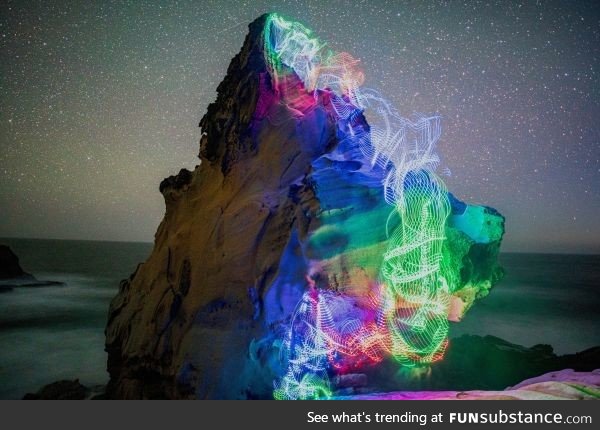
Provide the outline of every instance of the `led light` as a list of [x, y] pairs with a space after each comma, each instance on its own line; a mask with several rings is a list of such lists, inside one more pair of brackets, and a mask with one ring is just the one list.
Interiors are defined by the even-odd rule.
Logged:
[[[352, 297], [311, 286], [296, 308], [285, 341], [287, 372], [275, 385], [274, 398], [279, 399], [328, 398], [331, 394], [329, 375], [330, 369], [343, 369], [346, 363], [377, 363], [390, 354], [397, 362], [407, 366], [430, 363], [441, 358], [447, 345], [450, 287], [441, 270], [444, 256], [442, 246], [445, 239], [445, 227], [450, 208], [447, 191], [443, 182], [435, 173], [439, 160], [434, 150], [441, 132], [440, 117], [422, 117], [415, 121], [403, 117], [377, 92], [361, 88], [364, 78], [357, 59], [346, 53], [336, 53], [330, 50], [301, 24], [289, 21], [276, 14], [270, 14], [264, 31], [265, 59], [285, 105], [294, 113], [305, 113], [318, 99], [319, 90], [331, 92], [331, 107], [350, 139], [354, 139], [373, 167], [386, 173], [382, 179], [382, 197], [399, 220], [398, 226], [388, 233], [387, 248], [383, 256], [377, 286], [372, 289], [367, 305], [355, 314], [348, 311]], [[298, 89], [285, 87], [291, 70], [303, 84], [302, 95], [297, 95]], [[369, 118], [369, 130], [354, 120], [362, 112]]]

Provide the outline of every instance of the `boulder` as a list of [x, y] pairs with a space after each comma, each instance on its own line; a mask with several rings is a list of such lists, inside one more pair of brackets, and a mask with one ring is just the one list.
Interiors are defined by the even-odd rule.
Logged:
[[63, 380], [52, 383], [45, 386], [36, 393], [27, 393], [23, 398], [23, 400], [83, 400], [87, 398], [90, 390], [84, 386], [77, 380]]

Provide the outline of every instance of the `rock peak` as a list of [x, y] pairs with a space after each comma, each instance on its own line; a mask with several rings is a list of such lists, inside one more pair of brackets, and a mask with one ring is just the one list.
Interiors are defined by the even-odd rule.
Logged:
[[[332, 330], [376, 334], [378, 310], [371, 307], [386, 285], [380, 278], [389, 243], [404, 236], [387, 234], [403, 224], [388, 201], [399, 196], [385, 191], [388, 166], [365, 153], [364, 146], [373, 142], [355, 90], [363, 76], [356, 68], [357, 62], [348, 54], [317, 55], [308, 63], [288, 52], [274, 52], [284, 46], [299, 46], [313, 54], [322, 46], [305, 27], [270, 14], [254, 20], [240, 52], [233, 58], [223, 81], [218, 85], [217, 97], [201, 120], [200, 163], [192, 173], [184, 169], [159, 185], [166, 202], [166, 213], [156, 233], [153, 253], [121, 286], [110, 307], [106, 336], [110, 382], [107, 396], [118, 398], [252, 398], [289, 397], [291, 391], [280, 384], [274, 395], [272, 383], [286, 373], [286, 365], [278, 359], [289, 354], [287, 339], [300, 334], [294, 326], [299, 302], [309, 323], [314, 316], [309, 312], [315, 302], [331, 306]], [[502, 273], [496, 262], [504, 220], [499, 214], [452, 199], [433, 174], [417, 172], [406, 181], [430, 185], [443, 211], [419, 214], [438, 216], [434, 238], [398, 248], [406, 253], [435, 240], [438, 254], [424, 273], [444, 277], [426, 285], [443, 286], [443, 313], [434, 321], [439, 324], [438, 344], [444, 346], [448, 319], [458, 320], [478, 297], [483, 297]], [[359, 354], [337, 364], [347, 371], [366, 365], [369, 357]], [[340, 80], [332, 73], [320, 75], [316, 57], [333, 61], [325, 70], [346, 73]], [[383, 359], [388, 344], [381, 343], [371, 351], [374, 358]], [[265, 26], [274, 22], [277, 28], [269, 28], [269, 45], [265, 44]], [[418, 124], [408, 132], [417, 133], [431, 129]], [[436, 163], [436, 157], [428, 157], [422, 167]], [[422, 354], [425, 361], [435, 356], [434, 350]], [[383, 374], [379, 380], [393, 379], [393, 373]], [[409, 218], [419, 227], [420, 217]], [[410, 274], [414, 280], [422, 274]]]
[[241, 50], [232, 60], [228, 68], [226, 76], [217, 88], [217, 100], [209, 105], [206, 113], [201, 120], [199, 125], [202, 130], [202, 138], [200, 144], [200, 159], [212, 163], [219, 162], [224, 172], [228, 170], [230, 165], [241, 153], [250, 149], [250, 145], [248, 141], [248, 128], [258, 99], [261, 76], [266, 76], [267, 69], [264, 59], [263, 31], [269, 15], [264, 14], [251, 23]]

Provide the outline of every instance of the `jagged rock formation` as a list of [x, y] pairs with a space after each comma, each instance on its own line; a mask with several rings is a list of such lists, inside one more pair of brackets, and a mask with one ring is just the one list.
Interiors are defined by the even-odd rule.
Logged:
[[[358, 264], [366, 252], [384, 249], [385, 239], [380, 233], [388, 214], [368, 189], [343, 184], [331, 173], [358, 168], [335, 157], [322, 157], [338, 150], [339, 136], [336, 120], [328, 113], [326, 95], [310, 110], [297, 117], [276, 102], [275, 87], [264, 58], [262, 35], [266, 16], [253, 21], [241, 51], [231, 62], [226, 77], [218, 88], [218, 96], [200, 122], [202, 133], [200, 144], [200, 165], [192, 172], [183, 170], [159, 184], [166, 203], [166, 213], [157, 231], [153, 253], [122, 285], [110, 308], [106, 334], [110, 380], [106, 395], [115, 398], [271, 398], [274, 376], [281, 371], [277, 356], [282, 332], [305, 289], [306, 259], [322, 261], [320, 272], [310, 274], [319, 288], [342, 289], [349, 285], [359, 289], [375, 276], [373, 258], [365, 265]], [[496, 262], [503, 231], [504, 218], [491, 208], [469, 206], [451, 197], [452, 213], [446, 224], [447, 244], [444, 252], [455, 262], [445, 275], [456, 285], [450, 319], [458, 320], [476, 299], [485, 295], [502, 273]], [[356, 210], [374, 214], [368, 225], [380, 228], [360, 235], [347, 223], [349, 233], [337, 232], [325, 227], [333, 215], [345, 222], [354, 209], [347, 201], [338, 199], [335, 206], [323, 207], [324, 193], [357, 196], [364, 205]], [[353, 253], [339, 254], [339, 249], [348, 247], [351, 240], [361, 242]]]
[[[241, 52], [233, 59], [225, 79], [218, 87], [218, 97], [200, 123], [203, 131], [200, 153], [202, 164], [192, 173], [183, 170], [177, 176], [166, 179], [160, 186], [167, 205], [165, 217], [158, 229], [152, 254], [130, 279], [122, 283], [119, 294], [112, 302], [107, 330], [108, 369], [111, 376], [109, 394], [123, 398], [164, 397], [243, 398], [255, 371], [245, 371], [249, 346], [252, 340], [262, 338], [267, 330], [259, 319], [261, 312], [261, 299], [278, 270], [280, 256], [289, 238], [292, 224], [309, 223], [303, 209], [310, 204], [310, 195], [300, 195], [301, 188], [293, 183], [309, 169], [308, 154], [302, 152], [295, 123], [259, 130], [250, 129], [259, 96], [259, 81], [266, 73], [260, 37], [264, 23], [263, 17], [252, 24]], [[333, 136], [323, 135], [323, 142], [333, 145]]]
[[19, 259], [12, 251], [8, 246], [4, 245], [0, 245], [0, 280], [11, 279], [17, 278], [25, 276], [32, 276], [24, 272], [19, 263]]
[[11, 291], [15, 288], [20, 287], [34, 287], [57, 286], [61, 286], [65, 284], [58, 281], [50, 281], [38, 280], [32, 275], [24, 271], [20, 265], [17, 255], [6, 245], [0, 245], [0, 293]]

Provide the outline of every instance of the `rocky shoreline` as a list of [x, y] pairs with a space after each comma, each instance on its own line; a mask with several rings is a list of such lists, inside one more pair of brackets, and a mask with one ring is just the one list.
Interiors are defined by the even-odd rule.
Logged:
[[[334, 397], [340, 399], [379, 399], [384, 400], [439, 399], [475, 400], [498, 399], [600, 399], [600, 346], [572, 354], [557, 356], [549, 345], [539, 345], [529, 348], [514, 344], [492, 336], [477, 336], [465, 335], [453, 340], [445, 360], [430, 367], [411, 372], [399, 373], [397, 365], [387, 367], [388, 374], [379, 367], [376, 372], [345, 375], [337, 381], [338, 390]], [[35, 393], [27, 393], [23, 399], [112, 399], [106, 386], [85, 387], [77, 380], [65, 380], [49, 384]], [[383, 379], [393, 377], [393, 382], [384, 383]]]
[[[400, 391], [384, 393], [377, 393], [334, 396], [334, 400], [596, 400], [600, 399], [600, 368], [590, 372], [576, 372], [571, 369], [565, 369], [560, 371], [546, 373], [540, 376], [523, 381], [514, 387], [509, 387], [504, 390], [489, 391], [481, 390], [453, 391]], [[77, 380], [63, 380], [47, 385], [36, 393], [27, 393], [22, 400], [108, 400], [106, 393], [106, 386], [98, 386], [90, 388], [84, 386]]]
[[19, 260], [15, 253], [7, 245], [0, 245], [0, 293], [12, 291], [16, 288], [32, 288], [54, 286], [64, 286], [65, 283], [58, 281], [39, 280], [34, 276], [24, 271], [20, 265]]
[[516, 386], [499, 391], [484, 391], [480, 390], [462, 391], [431, 391], [376, 393], [364, 395], [346, 396], [335, 397], [339, 400], [349, 399], [354, 400], [596, 400], [600, 399], [600, 369], [590, 372], [575, 372], [571, 369], [566, 369], [561, 371], [548, 373], [522, 382]]

